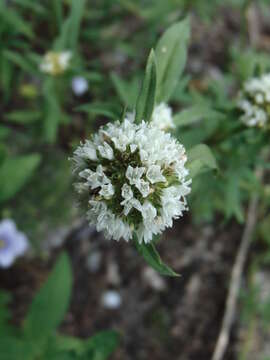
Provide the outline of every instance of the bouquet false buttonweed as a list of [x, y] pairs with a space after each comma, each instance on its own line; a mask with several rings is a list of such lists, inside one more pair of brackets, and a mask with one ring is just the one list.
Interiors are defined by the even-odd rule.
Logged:
[[91, 139], [84, 142], [75, 150], [73, 158], [73, 170], [77, 177], [76, 188], [83, 200], [87, 200], [89, 207], [87, 214], [90, 223], [96, 225], [98, 231], [104, 231], [106, 237], [118, 240], [123, 237], [126, 241], [132, 239], [134, 232], [140, 242], [149, 243], [154, 235], [159, 234], [167, 227], [171, 227], [174, 219], [180, 217], [187, 208], [186, 201], [186, 196], [190, 191], [191, 180], [187, 180], [188, 170], [184, 167], [187, 160], [184, 147], [169, 134], [161, 130], [152, 123], [141, 122], [137, 124], [126, 118], [122, 123], [118, 121], [101, 128]]
[[265, 127], [269, 121], [270, 111], [270, 74], [266, 74], [260, 77], [249, 79], [245, 84], [244, 82], [243, 90], [241, 91], [237, 105], [239, 109], [244, 113], [240, 118], [242, 122], [248, 126], [252, 127], [254, 126]]
[[[97, 231], [103, 231], [107, 238], [118, 240], [122, 238], [127, 241], [132, 240], [138, 251], [153, 269], [163, 275], [178, 276], [173, 270], [163, 263], [155, 247], [155, 243], [158, 237], [165, 229], [173, 225], [173, 220], [182, 216], [184, 212], [188, 210], [186, 197], [190, 192], [191, 177], [205, 171], [217, 168], [215, 159], [206, 145], [200, 144], [189, 150], [188, 157], [183, 145], [166, 130], [175, 127], [171, 108], [167, 105], [176, 88], [185, 64], [187, 51], [187, 41], [189, 37], [189, 20], [185, 19], [174, 24], [166, 30], [158, 42], [155, 50], [151, 51], [146, 64], [145, 74], [134, 111], [126, 114], [121, 121], [106, 124], [76, 149], [72, 158], [72, 164], [73, 172], [76, 178], [75, 188], [79, 194], [81, 201], [87, 208], [87, 217], [90, 223], [96, 226]], [[133, 105], [129, 104], [131, 110]]]
[[44, 55], [42, 63], [40, 65], [40, 70], [45, 73], [47, 73], [54, 76], [59, 75], [65, 72], [69, 66], [72, 55], [73, 54], [69, 51], [55, 52], [57, 51], [49, 51]]
[[16, 258], [23, 255], [27, 250], [29, 246], [28, 241], [25, 235], [17, 230], [15, 224], [12, 220], [6, 219], [0, 222], [0, 267], [6, 268], [12, 265]]

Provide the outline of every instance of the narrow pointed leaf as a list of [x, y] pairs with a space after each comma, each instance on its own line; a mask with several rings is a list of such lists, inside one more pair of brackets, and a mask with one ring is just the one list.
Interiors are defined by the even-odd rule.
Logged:
[[178, 127], [188, 126], [193, 124], [203, 119], [216, 118], [220, 118], [224, 115], [204, 105], [195, 105], [191, 107], [186, 109], [185, 109], [178, 113], [174, 116], [174, 124]]
[[216, 160], [213, 154], [207, 145], [203, 144], [200, 144], [195, 146], [188, 151], [187, 152], [187, 158], [188, 160], [186, 166], [188, 168], [190, 177], [193, 178], [199, 174], [208, 171], [213, 170], [218, 168]]
[[58, 131], [58, 127], [62, 116], [61, 110], [58, 98], [56, 93], [54, 84], [53, 79], [47, 78], [43, 85], [44, 103], [45, 116], [44, 120], [43, 129], [43, 134], [45, 141], [52, 143], [56, 141]]
[[136, 108], [135, 123], [139, 123], [143, 120], [147, 122], [151, 120], [151, 118], [155, 103], [156, 87], [157, 76], [156, 73], [156, 66], [155, 55], [152, 49], [148, 58], [145, 75], [140, 93], [137, 101]]
[[93, 355], [93, 359], [97, 359], [104, 360], [109, 359], [109, 357], [116, 349], [118, 345], [119, 341], [119, 335], [117, 332], [108, 330], [109, 331], [102, 331], [98, 333], [89, 339], [85, 341], [85, 347], [87, 351], [87, 354]]
[[165, 264], [164, 264], [157, 251], [153, 243], [146, 244], [142, 242], [141, 245], [136, 238], [134, 240], [137, 251], [141, 254], [149, 265], [156, 271], [162, 275], [175, 277], [180, 275], [173, 271], [170, 267]]
[[51, 333], [57, 329], [63, 319], [68, 307], [71, 293], [72, 277], [71, 268], [68, 256], [65, 254], [61, 255], [56, 264], [48, 279], [35, 297], [31, 305], [26, 317], [23, 328], [26, 339], [37, 340], [45, 340]]
[[157, 86], [157, 102], [168, 101], [174, 90], [179, 80], [180, 76], [183, 71], [186, 62], [187, 52], [187, 43], [190, 33], [189, 19], [185, 19], [172, 25], [169, 29], [167, 29], [158, 42], [156, 49], [156, 56], [158, 77]]
[[30, 154], [32, 155], [19, 156], [10, 158], [6, 158], [3, 162], [0, 167], [0, 202], [6, 201], [15, 195], [25, 184], [29, 179], [39, 164], [41, 159], [38, 154]]
[[84, 9], [86, 1], [84, 0], [75, 0], [77, 1], [72, 1], [70, 19], [72, 32], [71, 30], [69, 40], [70, 47], [74, 49], [77, 45], [78, 40], [79, 38], [80, 26], [84, 12]]

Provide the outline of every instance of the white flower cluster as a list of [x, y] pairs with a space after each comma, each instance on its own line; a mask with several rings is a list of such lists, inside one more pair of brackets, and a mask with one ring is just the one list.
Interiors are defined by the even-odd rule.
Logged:
[[131, 239], [135, 232], [139, 241], [147, 243], [151, 241], [154, 234], [159, 234], [167, 227], [171, 227], [174, 219], [182, 216], [183, 211], [187, 209], [186, 196], [190, 191], [191, 180], [186, 180], [189, 171], [185, 168], [186, 156], [184, 147], [168, 134], [152, 124], [144, 122], [137, 124], [127, 119], [122, 122], [110, 123], [106, 126], [101, 128], [91, 139], [84, 142], [76, 149], [72, 158], [74, 172], [79, 180], [74, 185], [81, 198], [88, 206], [87, 216], [91, 224], [95, 225], [98, 231], [104, 231], [106, 237], [118, 240], [123, 237], [126, 241]]
[[266, 125], [269, 120], [270, 110], [270, 74], [266, 74], [260, 77], [249, 79], [244, 85], [239, 97], [237, 104], [239, 108], [244, 114], [239, 118], [242, 122], [251, 127], [256, 126], [262, 127]]
[[69, 66], [72, 55], [71, 51], [67, 51], [59, 52], [49, 51], [44, 55], [42, 63], [40, 65], [40, 70], [45, 73], [47, 73], [51, 75], [59, 75], [63, 73]]
[[[155, 106], [152, 116], [151, 120], [151, 124], [157, 127], [162, 130], [167, 131], [167, 130], [175, 128], [175, 125], [173, 121], [172, 109], [165, 103], [163, 102]], [[134, 121], [135, 117], [135, 113], [133, 112], [129, 112], [128, 114], [127, 112], [127, 117], [130, 121]]]

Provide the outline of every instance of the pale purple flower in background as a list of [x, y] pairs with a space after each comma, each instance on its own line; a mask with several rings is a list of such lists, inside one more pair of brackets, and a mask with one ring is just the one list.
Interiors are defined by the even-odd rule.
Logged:
[[101, 300], [101, 302], [104, 308], [112, 310], [116, 310], [117, 309], [121, 306], [122, 302], [122, 299], [120, 293], [115, 290], [106, 290], [103, 294]]
[[73, 77], [71, 86], [73, 91], [76, 96], [82, 96], [88, 89], [88, 83], [86, 79], [84, 77], [80, 76], [75, 76], [77, 77]]
[[27, 250], [29, 246], [28, 240], [26, 236], [21, 232], [17, 231], [16, 225], [13, 220], [5, 219], [0, 222], [0, 267], [7, 268], [11, 266], [17, 257], [22, 256]]

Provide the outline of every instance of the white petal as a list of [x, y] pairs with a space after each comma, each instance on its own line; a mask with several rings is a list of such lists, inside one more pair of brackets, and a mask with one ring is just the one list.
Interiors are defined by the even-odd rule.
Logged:
[[98, 148], [100, 155], [104, 158], [108, 158], [106, 159], [112, 160], [114, 156], [113, 151], [113, 150], [110, 145], [106, 142], [104, 142], [103, 145], [99, 145]]
[[99, 194], [105, 198], [105, 199], [109, 199], [113, 196], [115, 191], [114, 192], [114, 188], [112, 184], [110, 183], [108, 184], [106, 184], [102, 185], [101, 190], [100, 189]]
[[148, 169], [146, 175], [146, 176], [151, 183], [153, 184], [159, 182], [166, 182], [166, 178], [162, 175], [161, 167], [158, 165], [151, 165]]

